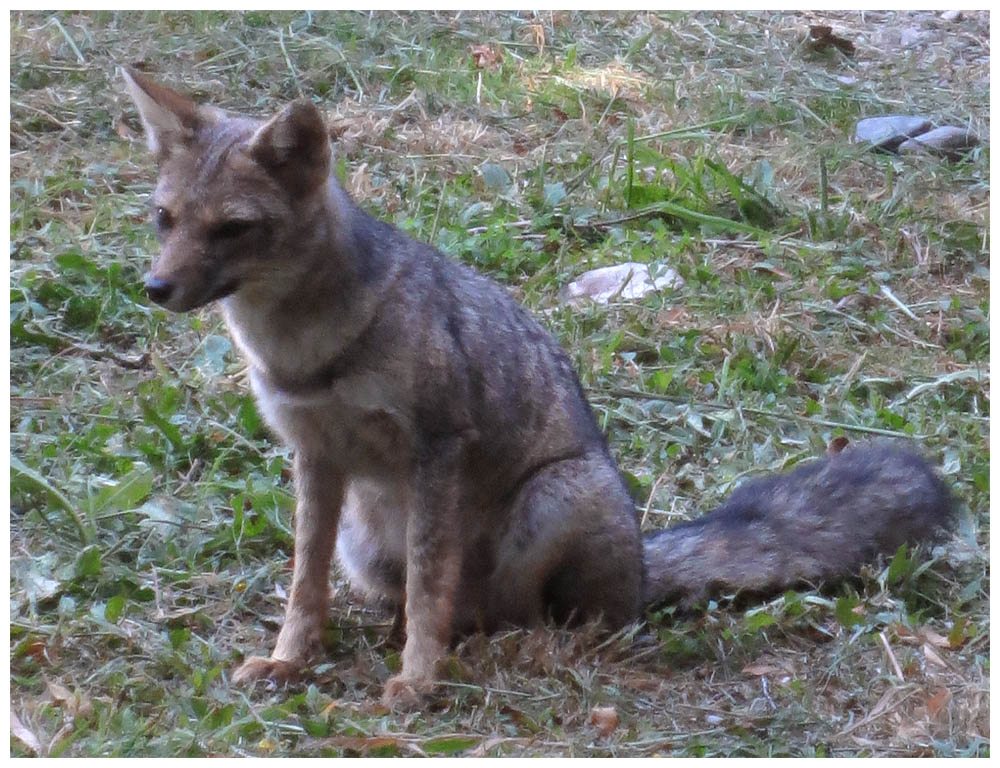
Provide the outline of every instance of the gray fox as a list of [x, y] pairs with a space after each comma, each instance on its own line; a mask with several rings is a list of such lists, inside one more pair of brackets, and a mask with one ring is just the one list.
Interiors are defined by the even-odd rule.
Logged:
[[150, 299], [172, 311], [188, 311], [218, 301], [234, 341], [248, 363], [251, 386], [266, 422], [293, 450], [296, 493], [293, 576], [286, 617], [270, 657], [250, 657], [236, 670], [234, 681], [286, 680], [301, 671], [317, 648], [328, 605], [329, 570], [334, 552], [352, 584], [401, 608], [406, 632], [401, 671], [387, 682], [384, 699], [388, 705], [413, 703], [433, 684], [436, 662], [457, 634], [506, 626], [599, 619], [612, 629], [638, 619], [644, 606], [673, 601], [691, 605], [718, 590], [771, 590], [850, 577], [875, 556], [927, 538], [951, 517], [951, 493], [922, 458], [902, 448], [878, 445], [850, 450], [783, 474], [746, 482], [714, 513], [642, 538], [634, 508], [567, 355], [550, 335], [497, 284], [364, 213], [334, 180], [327, 128], [319, 110], [308, 100], [295, 101], [264, 121], [201, 105], [127, 67], [124, 76], [160, 171], [151, 206], [161, 249], [144, 284]]

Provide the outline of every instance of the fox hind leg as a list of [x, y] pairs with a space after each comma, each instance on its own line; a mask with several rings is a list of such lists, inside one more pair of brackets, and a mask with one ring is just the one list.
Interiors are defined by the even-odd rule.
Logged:
[[610, 628], [618, 628], [639, 616], [642, 584], [642, 549], [634, 506], [609, 458], [602, 453], [594, 453], [549, 464], [530, 477], [515, 499], [510, 516], [511, 523], [498, 549], [498, 565], [491, 583], [491, 617], [494, 623], [532, 626], [551, 618], [562, 625], [599, 619]]

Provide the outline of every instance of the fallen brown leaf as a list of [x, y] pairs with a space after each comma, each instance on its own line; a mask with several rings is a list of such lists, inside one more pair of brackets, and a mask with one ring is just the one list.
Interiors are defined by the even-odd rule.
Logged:
[[533, 37], [535, 45], [537, 46], [539, 55], [545, 52], [544, 51], [546, 40], [544, 26], [540, 24], [534, 24], [525, 26], [525, 31], [530, 33]]
[[920, 635], [923, 637], [924, 641], [938, 648], [951, 648], [951, 642], [945, 637], [929, 629], [923, 628], [920, 631]]
[[656, 317], [657, 325], [661, 327], [679, 326], [688, 325], [690, 318], [690, 314], [685, 307], [675, 306], [659, 312]]
[[590, 713], [589, 720], [589, 724], [596, 728], [602, 737], [608, 737], [620, 725], [620, 719], [614, 707], [599, 707], [593, 707]]
[[130, 142], [136, 140], [138, 136], [137, 132], [132, 129], [124, 120], [124, 115], [120, 115], [113, 120], [113, 127], [116, 134], [122, 139]]
[[750, 664], [743, 668], [742, 673], [746, 675], [759, 676], [763, 676], [779, 674], [783, 674], [784, 670], [777, 666], [766, 664]]
[[498, 69], [502, 60], [502, 54], [495, 47], [488, 44], [481, 44], [479, 45], [470, 45], [470, 52], [475, 62], [476, 68], [494, 70]]
[[855, 47], [852, 42], [844, 38], [832, 34], [832, 28], [824, 25], [815, 25], [810, 27], [809, 35], [810, 37], [809, 45], [815, 50], [822, 50], [828, 47], [835, 47], [842, 51], [845, 55], [853, 56], [855, 52]]
[[27, 646], [27, 654], [31, 656], [39, 663], [48, 663], [49, 659], [49, 649], [45, 641], [41, 639], [35, 639]]
[[768, 272], [784, 280], [792, 280], [793, 276], [788, 272], [782, 269], [769, 264], [758, 263], [751, 265], [752, 269], [763, 272]]
[[827, 448], [827, 455], [833, 455], [841, 452], [846, 448], [849, 443], [849, 439], [843, 436], [832, 439]]
[[46, 693], [54, 704], [60, 707], [72, 718], [89, 716], [93, 712], [93, 707], [89, 698], [80, 692], [72, 692], [64, 686], [48, 680]]
[[923, 646], [923, 650], [925, 657], [929, 663], [940, 668], [947, 668], [947, 664], [937, 652], [932, 648], [930, 644], [926, 643]]
[[73, 694], [65, 687], [58, 683], [49, 681], [47, 684], [47, 692], [53, 702], [61, 706], [66, 702], [73, 698]]
[[928, 715], [932, 718], [936, 718], [939, 712], [950, 702], [952, 695], [950, 691], [946, 688], [942, 688], [927, 700], [926, 707]]
[[939, 648], [952, 648], [952, 643], [949, 639], [926, 627], [918, 627], [915, 631], [901, 625], [897, 625], [893, 629], [896, 636], [900, 641], [913, 645], [924, 644]]

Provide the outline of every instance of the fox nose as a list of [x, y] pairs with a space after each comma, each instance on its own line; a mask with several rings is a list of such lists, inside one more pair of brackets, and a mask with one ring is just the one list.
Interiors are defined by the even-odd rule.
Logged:
[[149, 275], [145, 281], [145, 287], [147, 294], [151, 300], [160, 305], [165, 305], [174, 291], [174, 284], [156, 277]]

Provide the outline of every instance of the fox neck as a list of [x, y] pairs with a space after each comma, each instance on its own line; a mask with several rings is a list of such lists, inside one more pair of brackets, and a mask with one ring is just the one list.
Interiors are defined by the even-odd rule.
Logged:
[[331, 179], [326, 195], [310, 216], [305, 216], [298, 237], [284, 246], [285, 253], [274, 255], [282, 264], [280, 276], [264, 285], [250, 285], [220, 302], [230, 334], [256, 374], [266, 380], [290, 382], [305, 381], [329, 364], [361, 334], [373, 319], [380, 297], [391, 278], [392, 264], [379, 264], [378, 280], [371, 280], [372, 265], [361, 262], [362, 252], [356, 239], [367, 236], [365, 228], [355, 226], [356, 217], [365, 215], [350, 202], [343, 190]]

